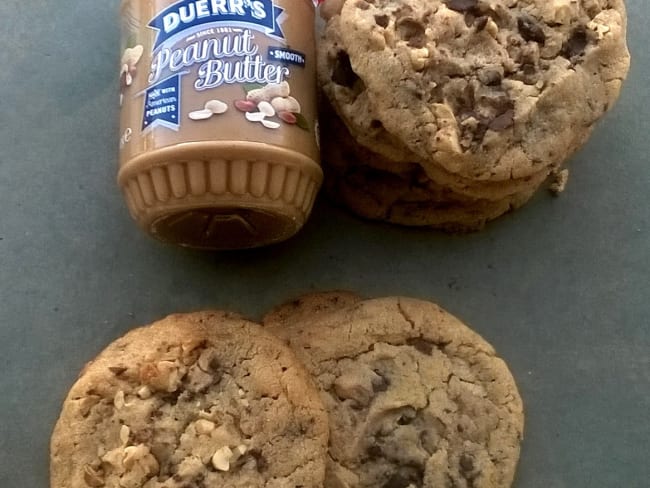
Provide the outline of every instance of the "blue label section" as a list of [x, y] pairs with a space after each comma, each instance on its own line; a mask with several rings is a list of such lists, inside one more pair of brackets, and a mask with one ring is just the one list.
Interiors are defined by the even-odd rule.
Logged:
[[179, 127], [180, 101], [180, 80], [181, 74], [177, 74], [148, 88], [144, 93], [145, 101], [142, 130], [148, 129], [158, 126], [163, 126], [177, 131]]
[[280, 47], [268, 47], [268, 59], [289, 64], [298, 65], [296, 66], [304, 67], [306, 63], [306, 57], [303, 53], [286, 48]]
[[181, 0], [164, 10], [147, 25], [158, 32], [153, 49], [155, 51], [170, 38], [189, 29], [209, 23], [239, 24], [252, 27], [257, 30], [263, 30], [268, 35], [283, 39], [284, 37], [278, 18], [282, 15], [284, 10], [274, 4], [272, 0], [250, 0], [237, 2], [222, 0]]

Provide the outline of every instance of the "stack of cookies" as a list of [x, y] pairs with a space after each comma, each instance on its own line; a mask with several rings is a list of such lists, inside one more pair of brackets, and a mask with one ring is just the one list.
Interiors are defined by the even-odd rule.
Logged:
[[629, 68], [629, 55], [626, 45], [626, 16], [623, 0], [326, 0], [320, 13], [327, 20], [319, 47], [319, 83], [322, 90], [322, 149], [329, 193], [360, 216], [407, 225], [427, 226], [456, 231], [479, 229], [489, 220], [526, 203], [552, 175], [558, 180], [557, 190], [562, 188], [567, 176], [562, 164], [585, 143], [594, 126], [616, 100]]
[[211, 312], [176, 315], [131, 332], [114, 342], [86, 367], [67, 397], [51, 443], [51, 488], [322, 488], [440, 488], [445, 487], [508, 488], [514, 480], [523, 432], [523, 407], [513, 376], [488, 342], [433, 303], [404, 298], [363, 300], [353, 294], [336, 292], [308, 296], [281, 306], [267, 314], [261, 326], [229, 313]]

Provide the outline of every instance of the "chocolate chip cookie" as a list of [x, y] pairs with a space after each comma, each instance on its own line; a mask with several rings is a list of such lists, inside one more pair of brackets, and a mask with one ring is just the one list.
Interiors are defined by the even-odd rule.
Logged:
[[[388, 132], [373, 112], [374, 108], [364, 84], [351, 68], [349, 57], [340, 36], [340, 17], [334, 16], [326, 25], [319, 46], [319, 83], [324, 95], [320, 110], [324, 141], [339, 141], [341, 129], [335, 129], [328, 132], [328, 124], [337, 125], [339, 119], [345, 126], [344, 131], [349, 133], [359, 147], [358, 152], [364, 164], [380, 170], [395, 173], [410, 171], [414, 165], [421, 166], [427, 177], [440, 186], [447, 187], [457, 193], [478, 199], [500, 200], [518, 193], [527, 192], [542, 185], [547, 178], [551, 170], [543, 167], [537, 173], [519, 178], [513, 177], [506, 181], [474, 180], [450, 172], [438, 165], [422, 163], [420, 157], [405, 147], [399, 139]], [[326, 157], [331, 148], [330, 144], [324, 144], [323, 149]]]
[[517, 0], [489, 2], [482, 0], [348, 0], [343, 5], [340, 15], [340, 35], [348, 57], [350, 70], [357, 78], [353, 85], [363, 85], [376, 118], [384, 129], [419, 157], [423, 165], [439, 166], [452, 173], [476, 180], [506, 181], [557, 168], [586, 141], [594, 125], [616, 100], [629, 67], [629, 55], [626, 45], [626, 15], [623, 0], [586, 0], [579, 2], [564, 0]]
[[270, 488], [321, 487], [323, 483], [328, 433], [327, 415], [312, 380], [289, 349], [259, 326], [220, 311], [171, 316], [150, 326], [134, 330], [110, 345], [84, 369], [66, 399], [51, 440], [51, 488], [151, 488], [266, 487]]
[[[323, 146], [323, 160], [326, 190], [332, 199], [342, 204], [358, 216], [369, 219], [410, 226], [424, 226], [454, 232], [465, 232], [479, 230], [488, 222], [524, 204], [534, 194], [536, 187], [531, 184], [529, 189], [512, 195], [503, 196], [498, 200], [475, 198], [454, 191], [447, 186], [430, 179], [419, 164], [402, 165], [399, 172], [381, 157], [357, 144], [338, 119], [325, 116], [322, 120], [323, 134], [328, 134], [337, 144]], [[383, 165], [393, 170], [378, 169]]]
[[306, 322], [310, 321], [330, 312], [353, 305], [361, 301], [362, 297], [355, 293], [350, 291], [341, 290], [317, 292], [304, 295], [285, 303], [278, 305], [265, 315], [263, 324], [267, 327], [282, 327], [285, 323]]
[[330, 414], [330, 445], [325, 487], [374, 487], [417, 487], [436, 488], [446, 486], [485, 488], [510, 486], [514, 478], [523, 432], [523, 407], [516, 385], [505, 363], [488, 343], [456, 319], [432, 303], [404, 298], [387, 298], [357, 302], [343, 307], [333, 307], [314, 320], [305, 320], [303, 313], [298, 314], [296, 321], [285, 315], [281, 321], [269, 320], [270, 330], [287, 341], [315, 378], [321, 389], [321, 396]]

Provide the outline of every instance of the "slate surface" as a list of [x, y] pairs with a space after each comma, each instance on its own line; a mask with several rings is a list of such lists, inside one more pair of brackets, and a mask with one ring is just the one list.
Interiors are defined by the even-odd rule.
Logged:
[[543, 194], [526, 207], [475, 235], [455, 237], [361, 222], [324, 202], [319, 203], [309, 224], [297, 238], [276, 247], [249, 252], [206, 255], [161, 245], [138, 232], [131, 222], [115, 185], [117, 126], [117, 2], [6, 0], [0, 3], [0, 379], [0, 487], [7, 488], [48, 487], [48, 441], [63, 398], [81, 367], [109, 342], [132, 327], [173, 312], [215, 307], [234, 309], [256, 318], [271, 305], [311, 289], [350, 288], [369, 296], [400, 294], [433, 299], [474, 327], [496, 346], [516, 375], [527, 407], [527, 428], [517, 488], [648, 488], [650, 475], [650, 212], [649, 23], [650, 19], [645, 0], [629, 0], [629, 38], [635, 62], [619, 103], [600, 125], [585, 149], [573, 159], [570, 186], [559, 199]]

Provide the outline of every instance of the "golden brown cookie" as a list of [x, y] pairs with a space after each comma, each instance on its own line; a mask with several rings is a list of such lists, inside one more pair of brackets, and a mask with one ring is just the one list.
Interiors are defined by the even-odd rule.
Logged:
[[[323, 102], [320, 110], [321, 114], [324, 141], [338, 141], [341, 130], [348, 132], [356, 142], [359, 158], [365, 164], [380, 170], [395, 173], [407, 171], [414, 165], [420, 165], [429, 179], [458, 193], [480, 199], [501, 200], [509, 196], [539, 187], [547, 178], [552, 169], [543, 167], [536, 173], [519, 178], [513, 176], [503, 181], [477, 180], [452, 173], [441, 166], [424, 161], [416, 154], [406, 148], [400, 140], [387, 131], [381, 122], [374, 114], [376, 106], [372, 104], [364, 84], [351, 68], [350, 60], [340, 35], [340, 17], [334, 16], [326, 25], [319, 45], [318, 56], [319, 83], [323, 93]], [[328, 132], [328, 125], [342, 125], [344, 128], [334, 128]], [[329, 150], [326, 144], [323, 149]], [[338, 119], [330, 123], [330, 119]]]
[[51, 488], [184, 488], [188, 487], [207, 488], [215, 486], [285, 488], [300, 486], [318, 488], [323, 484], [328, 433], [327, 416], [313, 382], [295, 356], [284, 344], [259, 326], [227, 313], [204, 312], [172, 316], [146, 327], [133, 330], [107, 347], [96, 359], [87, 365], [67, 396], [51, 442]]
[[414, 163], [401, 165], [399, 172], [381, 168], [382, 157], [364, 148], [355, 142], [338, 119], [326, 111], [322, 119], [323, 133], [331, 136], [337, 143], [323, 146], [323, 163], [325, 174], [325, 186], [330, 196], [357, 215], [372, 220], [379, 220], [402, 225], [430, 227], [447, 231], [460, 232], [479, 230], [488, 222], [522, 205], [532, 197], [540, 182], [531, 182], [529, 188], [513, 194], [506, 193], [499, 199], [490, 199], [471, 197], [429, 178], [420, 165]]
[[282, 327], [285, 323], [306, 322], [317, 318], [323, 315], [339, 309], [350, 306], [362, 300], [361, 296], [351, 291], [335, 290], [336, 291], [315, 292], [304, 295], [275, 307], [264, 316], [264, 325], [267, 327]]
[[486, 488], [505, 488], [511, 486], [519, 456], [524, 420], [522, 402], [513, 378], [505, 363], [487, 342], [455, 318], [432, 303], [413, 299], [395, 297], [358, 302], [334, 309], [310, 321], [300, 312], [293, 322], [290, 316], [283, 316], [282, 324], [270, 319], [267, 328], [287, 341], [319, 384], [323, 401], [330, 412], [330, 462], [328, 466], [325, 487], [383, 488], [406, 487], [437, 488], [447, 486]]
[[545, 169], [556, 169], [586, 141], [594, 125], [616, 100], [629, 68], [629, 55], [626, 45], [626, 14], [623, 0], [572, 2], [567, 1], [527, 0], [490, 2], [483, 0], [359, 0], [345, 2], [340, 13], [340, 37], [348, 58], [348, 87], [362, 87], [373, 109], [373, 115], [384, 129], [420, 158], [424, 165], [439, 166], [451, 173], [476, 180], [504, 181], [536, 174]]

